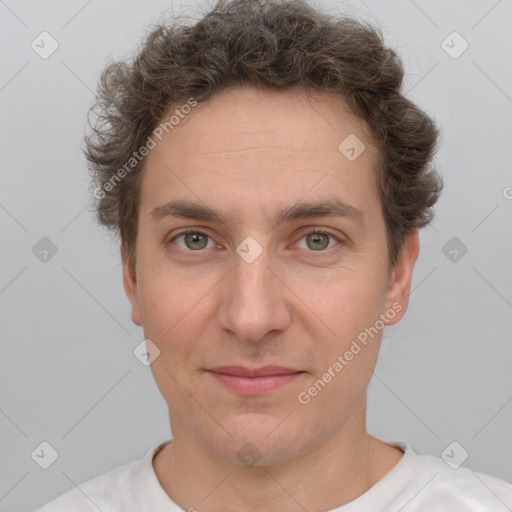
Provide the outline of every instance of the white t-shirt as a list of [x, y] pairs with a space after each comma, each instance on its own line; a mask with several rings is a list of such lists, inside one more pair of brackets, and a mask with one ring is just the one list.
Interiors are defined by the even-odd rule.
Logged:
[[[362, 496], [330, 512], [510, 512], [512, 508], [512, 485], [496, 478], [461, 467], [453, 469], [441, 459], [430, 456], [416, 454], [407, 442], [391, 442], [390, 444], [402, 450], [405, 454], [395, 467]], [[73, 488], [35, 512], [130, 512], [184, 512], [170, 498], [160, 485], [152, 464], [153, 457], [169, 440], [152, 448], [140, 459], [130, 462], [87, 481], [77, 488]]]

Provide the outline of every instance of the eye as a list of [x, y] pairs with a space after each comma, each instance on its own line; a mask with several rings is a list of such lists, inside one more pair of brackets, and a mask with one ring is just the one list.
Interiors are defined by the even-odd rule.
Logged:
[[[192, 252], [201, 250], [207, 248], [211, 248], [213, 245], [207, 246], [209, 236], [203, 232], [195, 230], [192, 231], [186, 231], [179, 234], [170, 239], [168, 243], [174, 242], [179, 239], [183, 237], [183, 241], [184, 245], [176, 244], [181, 248]], [[211, 244], [215, 244], [210, 239]]]
[[[204, 232], [196, 230], [190, 230], [179, 233], [167, 241], [166, 244], [175, 243], [184, 251], [193, 252], [198, 252], [202, 250], [214, 247], [215, 245], [209, 236]], [[331, 247], [329, 240], [334, 240], [340, 244], [341, 242], [340, 238], [331, 233], [315, 229], [303, 235], [299, 241], [306, 240], [306, 248], [313, 252], [324, 252], [327, 248]], [[178, 239], [183, 239], [183, 244], [176, 243]]]
[[309, 249], [314, 252], [321, 252], [328, 248], [329, 248], [329, 238], [335, 240], [338, 244], [342, 242], [338, 237], [331, 233], [317, 230], [314, 230], [307, 233], [301, 237], [300, 241], [305, 239], [306, 243], [306, 249]]

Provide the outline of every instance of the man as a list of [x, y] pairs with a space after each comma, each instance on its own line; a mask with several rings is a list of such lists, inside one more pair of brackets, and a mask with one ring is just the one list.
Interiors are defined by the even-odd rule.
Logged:
[[454, 470], [437, 458], [416, 455], [407, 443], [382, 441], [366, 432], [366, 391], [375, 366], [384, 327], [399, 322], [407, 308], [412, 274], [419, 250], [418, 229], [430, 222], [442, 181], [430, 165], [439, 134], [432, 120], [399, 92], [403, 75], [400, 61], [375, 30], [352, 19], [327, 17], [301, 1], [221, 1], [195, 25], [160, 26], [153, 31], [132, 63], [115, 62], [103, 74], [98, 98], [99, 120], [87, 141], [87, 154], [95, 180], [99, 221], [120, 233], [124, 283], [134, 323], [143, 327], [152, 371], [168, 407], [173, 439], [152, 448], [144, 457], [92, 479], [43, 507], [40, 511], [262, 511], [425, 511], [500, 511], [512, 507], [512, 485], [464, 468]]

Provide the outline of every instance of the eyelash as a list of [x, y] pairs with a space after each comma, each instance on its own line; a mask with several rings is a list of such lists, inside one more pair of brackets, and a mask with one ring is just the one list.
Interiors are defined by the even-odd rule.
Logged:
[[[342, 245], [343, 241], [337, 236], [330, 232], [317, 229], [314, 229], [310, 231], [303, 234], [299, 239], [299, 241], [308, 236], [316, 234], [322, 235], [326, 235], [338, 242], [338, 245]], [[168, 246], [178, 238], [185, 235], [190, 234], [195, 234], [205, 236], [210, 240], [213, 240], [209, 235], [201, 231], [197, 230], [188, 230], [186, 231], [182, 231], [166, 241], [164, 245]], [[307, 252], [316, 253], [320, 253], [320, 255], [334, 251], [335, 252], [341, 248], [335, 246], [334, 248], [327, 249], [323, 249], [316, 251], [310, 250]], [[189, 253], [202, 253], [207, 249], [192, 250], [179, 247], [180, 250]]]

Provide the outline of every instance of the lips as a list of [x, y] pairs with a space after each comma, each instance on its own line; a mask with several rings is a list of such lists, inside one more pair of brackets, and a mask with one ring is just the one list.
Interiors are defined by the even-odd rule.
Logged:
[[248, 396], [257, 396], [266, 395], [279, 389], [289, 384], [303, 376], [306, 372], [299, 370], [278, 366], [266, 366], [258, 368], [250, 368], [239, 366], [224, 366], [210, 369], [208, 372], [212, 377], [224, 387], [229, 389], [239, 395]]
[[210, 371], [217, 373], [230, 375], [244, 377], [255, 377], [275, 375], [287, 375], [300, 372], [302, 371], [279, 366], [266, 366], [258, 368], [253, 368], [253, 369], [240, 366], [225, 366], [213, 368]]

